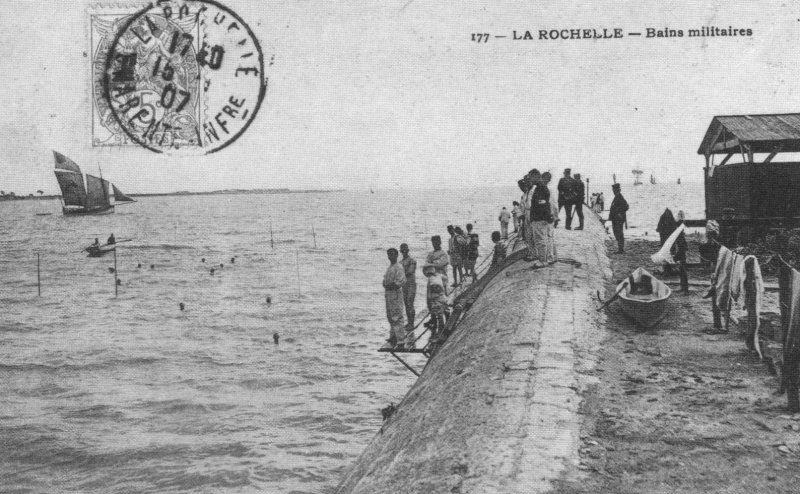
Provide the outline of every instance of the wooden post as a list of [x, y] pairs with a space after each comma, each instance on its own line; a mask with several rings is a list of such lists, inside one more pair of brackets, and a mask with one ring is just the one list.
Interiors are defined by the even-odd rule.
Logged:
[[40, 267], [40, 255], [37, 251], [37, 282], [38, 296], [41, 296], [41, 288]]
[[296, 250], [296, 264], [297, 284], [297, 288], [298, 298], [300, 295], [300, 280], [299, 259], [299, 250]]
[[679, 262], [680, 283], [683, 294], [688, 295], [689, 293], [688, 274], [687, 274], [685, 254], [684, 256]]
[[746, 345], [749, 350], [756, 350], [756, 344], [755, 340], [758, 314], [756, 304], [756, 297], [755, 274], [754, 267], [755, 259], [751, 258], [745, 261], [745, 279], [744, 286], [745, 308], [747, 312], [747, 330], [745, 338]]
[[115, 294], [115, 298], [118, 294], [117, 273], [117, 262], [116, 247], [114, 250], [114, 280]]
[[713, 320], [713, 330], [722, 330], [721, 313], [720, 309], [717, 304], [716, 299], [716, 290], [713, 284], [710, 291], [712, 308]]
[[588, 177], [586, 180], [586, 192], [584, 200], [585, 199], [591, 197], [589, 185], [590, 180]]
[[270, 236], [271, 248], [274, 249], [274, 243], [273, 232], [272, 223], [270, 220]]
[[312, 224], [312, 234], [314, 243], [314, 247], [315, 249], [317, 248], [316, 237], [315, 231], [313, 223]]

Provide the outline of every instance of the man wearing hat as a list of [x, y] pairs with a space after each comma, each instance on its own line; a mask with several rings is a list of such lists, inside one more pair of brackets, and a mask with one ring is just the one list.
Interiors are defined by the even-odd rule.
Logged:
[[609, 219], [611, 220], [613, 233], [618, 243], [618, 254], [624, 253], [624, 234], [623, 227], [626, 222], [626, 213], [629, 209], [629, 205], [622, 195], [620, 189], [620, 183], [616, 183], [612, 185], [612, 189], [614, 196], [609, 212]]
[[559, 213], [562, 207], [565, 209], [566, 216], [565, 225], [566, 229], [571, 229], [572, 211], [572, 206], [574, 202], [574, 181], [571, 175], [571, 168], [565, 168], [563, 177], [559, 180], [557, 188], [558, 192], [558, 205]]
[[383, 285], [385, 292], [387, 318], [390, 325], [389, 337], [387, 341], [389, 347], [395, 347], [395, 349], [403, 349], [405, 337], [404, 322], [404, 314], [405, 308], [402, 289], [406, 282], [405, 272], [402, 266], [398, 261], [398, 251], [394, 248], [387, 249], [387, 254], [390, 264], [384, 276]]

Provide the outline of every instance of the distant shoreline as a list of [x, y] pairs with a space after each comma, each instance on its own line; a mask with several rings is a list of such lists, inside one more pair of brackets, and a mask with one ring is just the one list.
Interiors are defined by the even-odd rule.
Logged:
[[[181, 191], [161, 193], [136, 193], [126, 194], [130, 197], [148, 197], [171, 196], [221, 195], [256, 194], [293, 194], [316, 193], [327, 193], [344, 192], [346, 189], [304, 189], [300, 190], [288, 189], [226, 189], [222, 190], [194, 192], [188, 191]], [[57, 199], [61, 198], [61, 195], [52, 195], [20, 196], [7, 194], [0, 197], [0, 201], [35, 200]]]

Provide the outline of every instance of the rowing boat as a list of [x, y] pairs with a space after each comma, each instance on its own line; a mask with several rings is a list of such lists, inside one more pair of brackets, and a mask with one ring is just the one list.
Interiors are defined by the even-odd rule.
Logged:
[[666, 316], [667, 301], [671, 294], [671, 289], [664, 283], [640, 266], [627, 279], [622, 281], [618, 286], [619, 293], [623, 311], [639, 325], [648, 329], [658, 324]]

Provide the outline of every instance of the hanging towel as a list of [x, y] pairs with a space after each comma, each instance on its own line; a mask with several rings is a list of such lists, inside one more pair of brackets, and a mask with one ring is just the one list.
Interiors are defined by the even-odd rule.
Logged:
[[[745, 263], [746, 257], [733, 253], [732, 267], [730, 281], [730, 296], [733, 304], [734, 301], [737, 307], [744, 307], [744, 297], [741, 295], [744, 294], [744, 288], [746, 276], [745, 267]], [[754, 256], [747, 256], [748, 258]]]
[[[753, 288], [756, 293], [753, 293], [755, 310], [755, 325], [753, 339], [753, 344], [755, 349], [758, 354], [760, 359], [764, 359], [760, 347], [759, 337], [760, 323], [760, 314], [762, 310], [762, 301], [764, 289], [764, 284], [763, 279], [758, 261], [754, 255], [749, 255], [743, 258], [743, 264], [752, 260], [753, 270]], [[747, 274], [742, 274], [743, 281]], [[746, 297], [741, 297], [743, 303]], [[744, 287], [741, 292], [744, 293]]]
[[678, 237], [685, 229], [685, 224], [681, 224], [668, 238], [662, 247], [657, 253], [652, 255], [651, 258], [652, 262], [656, 264], [674, 263], [670, 250]]
[[784, 355], [791, 355], [800, 352], [800, 273], [796, 270], [792, 269], [791, 276], [791, 287], [789, 317], [789, 326], [786, 337]]
[[715, 289], [717, 306], [723, 311], [730, 312], [730, 285], [731, 273], [733, 265], [733, 252], [721, 245], [718, 257], [715, 271], [713, 278]]

